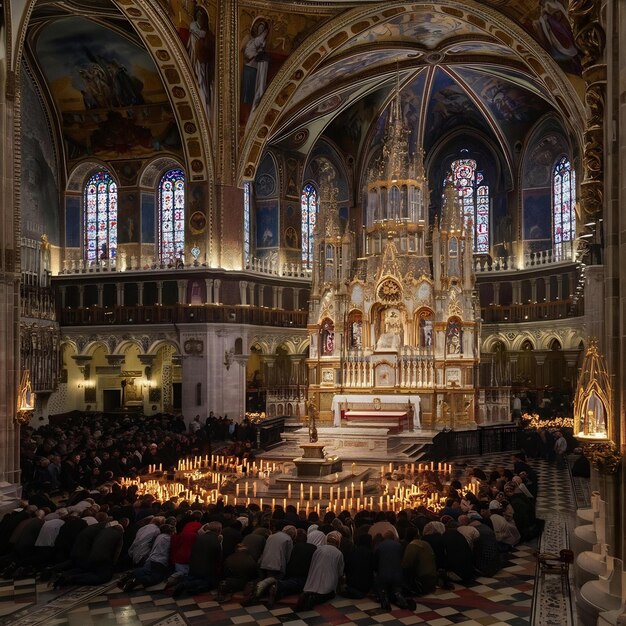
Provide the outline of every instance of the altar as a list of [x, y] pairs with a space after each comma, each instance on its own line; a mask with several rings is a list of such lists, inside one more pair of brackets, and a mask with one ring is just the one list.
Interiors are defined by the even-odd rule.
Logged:
[[348, 426], [375, 427], [383, 427], [388, 428], [390, 433], [399, 433], [409, 428], [409, 413], [406, 411], [379, 411], [352, 410], [344, 412], [343, 417]]
[[400, 430], [417, 430], [421, 428], [420, 396], [415, 394], [405, 395], [399, 394], [395, 395], [389, 394], [376, 395], [370, 394], [338, 394], [333, 397], [331, 408], [333, 415], [333, 425], [337, 427], [342, 426], [342, 420], [348, 426], [356, 421], [361, 425], [368, 421], [379, 426], [379, 422], [389, 422], [386, 427], [394, 427]]

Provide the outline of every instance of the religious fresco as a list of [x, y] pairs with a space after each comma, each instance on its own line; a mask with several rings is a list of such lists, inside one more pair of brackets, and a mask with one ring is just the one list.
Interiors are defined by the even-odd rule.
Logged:
[[239, 41], [241, 74], [240, 95], [240, 122], [245, 125], [251, 115], [257, 108], [267, 88], [288, 57], [325, 17], [320, 15], [301, 14], [271, 11], [261, 11], [251, 8], [241, 8], [239, 16]]
[[215, 0], [159, 0], [171, 19], [187, 51], [192, 68], [196, 77], [200, 96], [209, 119], [214, 96], [216, 45], [217, 6]]
[[483, 114], [469, 96], [465, 90], [444, 71], [438, 69], [432, 84], [425, 124], [424, 148], [427, 153], [433, 144], [445, 134], [460, 126], [469, 126], [491, 133]]
[[278, 235], [279, 213], [276, 199], [271, 201], [257, 201], [256, 206], [256, 249], [269, 248], [278, 246]]
[[482, 30], [460, 19], [436, 11], [431, 8], [424, 8], [414, 11], [401, 14], [387, 21], [378, 24], [350, 40], [349, 46], [385, 41], [405, 41], [415, 45], [416, 43], [428, 49], [435, 49], [447, 38], [452, 36], [456, 37], [461, 36], [481, 34]]
[[57, 245], [61, 243], [60, 236], [58, 165], [50, 127], [40, 99], [24, 65], [21, 72], [22, 117], [21, 152], [21, 224], [23, 236], [38, 239], [45, 233], [51, 244]]
[[140, 214], [139, 197], [136, 192], [126, 192], [124, 193], [118, 193], [118, 243], [134, 243], [139, 242], [140, 228]]
[[350, 106], [332, 121], [325, 133], [329, 136], [335, 138], [340, 149], [347, 154], [357, 155], [371, 124], [378, 116], [381, 108], [392, 87], [391, 80], [385, 86], [371, 92]]
[[446, 53], [451, 54], [466, 55], [464, 54], [481, 55], [496, 55], [502, 57], [509, 57], [514, 59], [518, 58], [517, 54], [509, 47], [495, 43], [478, 41], [474, 42], [468, 42], [456, 43], [447, 48], [446, 49]]
[[43, 28], [34, 44], [42, 70], [60, 114], [63, 135], [69, 160], [92, 156], [107, 159], [142, 156], [165, 150], [181, 152], [181, 141], [175, 119], [160, 77], [148, 52], [117, 32], [82, 18], [72, 17], [59, 20]]
[[546, 113], [547, 106], [546, 101], [529, 91], [512, 82], [486, 72], [459, 67], [454, 70], [472, 90], [488, 109], [493, 117], [504, 132], [510, 144], [514, 145], [515, 141], [522, 140], [530, 126], [542, 115]]
[[528, 189], [523, 191], [522, 200], [523, 226], [523, 238], [527, 242], [526, 251], [533, 252], [552, 248], [552, 240], [551, 191], [549, 187], [541, 189]]
[[502, 2], [502, 0], [485, 0], [490, 4], [494, 5], [501, 12], [520, 24], [529, 34], [533, 36], [561, 67], [566, 72], [579, 75], [581, 71], [580, 56], [573, 37], [567, 13], [567, 0], [526, 0], [522, 2]]
[[320, 92], [331, 85], [335, 86], [339, 80], [349, 77], [365, 69], [369, 71], [375, 68], [396, 63], [420, 56], [413, 50], [372, 50], [334, 61], [318, 70], [304, 81], [296, 91], [292, 101], [295, 105], [309, 96]]

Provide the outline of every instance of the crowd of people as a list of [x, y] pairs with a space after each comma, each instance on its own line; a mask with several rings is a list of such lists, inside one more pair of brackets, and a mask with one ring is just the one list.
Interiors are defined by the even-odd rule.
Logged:
[[198, 415], [187, 425], [182, 415], [161, 414], [150, 416], [139, 415], [127, 416], [97, 416], [79, 413], [65, 416], [60, 420], [35, 428], [28, 426], [21, 428], [21, 464], [22, 484], [27, 495], [42, 494], [55, 495], [61, 493], [73, 492], [76, 488], [95, 489], [116, 479], [137, 476], [151, 465], [162, 466], [165, 471], [176, 467], [179, 459], [191, 456], [211, 454], [219, 449], [240, 459], [253, 457], [252, 443], [254, 436], [253, 427], [245, 420], [238, 425], [226, 416], [215, 416], [212, 411], [203, 421]]
[[[218, 601], [227, 601], [233, 593], [242, 592], [245, 605], [264, 601], [271, 604], [283, 597], [299, 595], [297, 610], [309, 609], [339, 594], [352, 598], [376, 597], [383, 608], [415, 608], [414, 597], [474, 580], [478, 576], [493, 576], [501, 567], [502, 557], [519, 543], [539, 536], [543, 523], [534, 515], [539, 478], [522, 452], [512, 457], [510, 468], [501, 467], [487, 475], [480, 467], [466, 468], [466, 476], [478, 485], [477, 493], [463, 488], [456, 473], [447, 489], [445, 505], [438, 513], [421, 506], [399, 512], [360, 510], [308, 514], [291, 506], [225, 505], [222, 500], [210, 505], [171, 498], [160, 503], [153, 495], [139, 495], [135, 485], [121, 486], [115, 462], [139, 470], [160, 455], [174, 458], [204, 444], [207, 424], [175, 431], [177, 419], [165, 417], [148, 424], [96, 423], [90, 427], [83, 421], [78, 429], [46, 427], [31, 455], [31, 463], [65, 452], [66, 460], [76, 454], [75, 471], [61, 467], [57, 497], [39, 489], [0, 522], [0, 569], [3, 577], [38, 576], [56, 586], [102, 584], [121, 574], [117, 584], [125, 591], [165, 583], [164, 592], [179, 596], [216, 590]], [[91, 479], [97, 465], [108, 478], [94, 485]], [[139, 450], [143, 454], [139, 463], [127, 463]], [[162, 441], [152, 453], [150, 441]], [[32, 442], [36, 435], [27, 432], [25, 439]]]

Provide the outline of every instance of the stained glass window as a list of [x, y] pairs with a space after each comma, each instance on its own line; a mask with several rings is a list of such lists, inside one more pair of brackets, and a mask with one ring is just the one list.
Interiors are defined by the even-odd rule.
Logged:
[[110, 175], [103, 170], [93, 175], [88, 181], [84, 191], [84, 255], [87, 261], [103, 260], [116, 257], [117, 245], [117, 185]]
[[315, 188], [310, 184], [306, 184], [303, 189], [301, 197], [302, 236], [302, 261], [303, 267], [312, 268], [313, 256], [313, 235], [316, 222], [318, 209], [317, 192]]
[[250, 196], [251, 186], [251, 182], [247, 181], [243, 185], [244, 201], [243, 235], [243, 246], [244, 262], [246, 266], [249, 266], [251, 254], [251, 200]]
[[489, 230], [490, 226], [489, 195], [489, 186], [485, 183], [483, 173], [478, 171], [476, 161], [472, 159], [460, 159], [452, 162], [450, 171], [447, 177], [448, 181], [454, 182], [459, 194], [462, 204], [464, 218], [466, 226], [471, 218], [473, 225], [472, 249], [475, 254], [487, 254], [489, 250]]
[[575, 236], [575, 208], [576, 198], [575, 173], [571, 166], [570, 161], [564, 156], [559, 160], [554, 169], [553, 176], [553, 235], [554, 251], [557, 257], [561, 257], [570, 249]]
[[159, 215], [158, 226], [159, 256], [162, 261], [172, 260], [184, 252], [185, 182], [185, 176], [183, 171], [179, 169], [173, 169], [166, 172], [161, 179], [159, 186]]

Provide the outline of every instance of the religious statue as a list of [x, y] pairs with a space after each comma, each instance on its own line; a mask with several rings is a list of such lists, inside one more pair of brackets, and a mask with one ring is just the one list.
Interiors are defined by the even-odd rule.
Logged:
[[399, 310], [394, 307], [383, 312], [382, 319], [382, 325], [383, 331], [379, 337], [376, 346], [376, 350], [385, 351], [398, 351], [401, 346], [402, 322]]
[[312, 400], [309, 400], [307, 404], [308, 421], [309, 441], [311, 443], [316, 443], [318, 440], [318, 435], [316, 426], [316, 422], [318, 414], [317, 408], [315, 404]]

